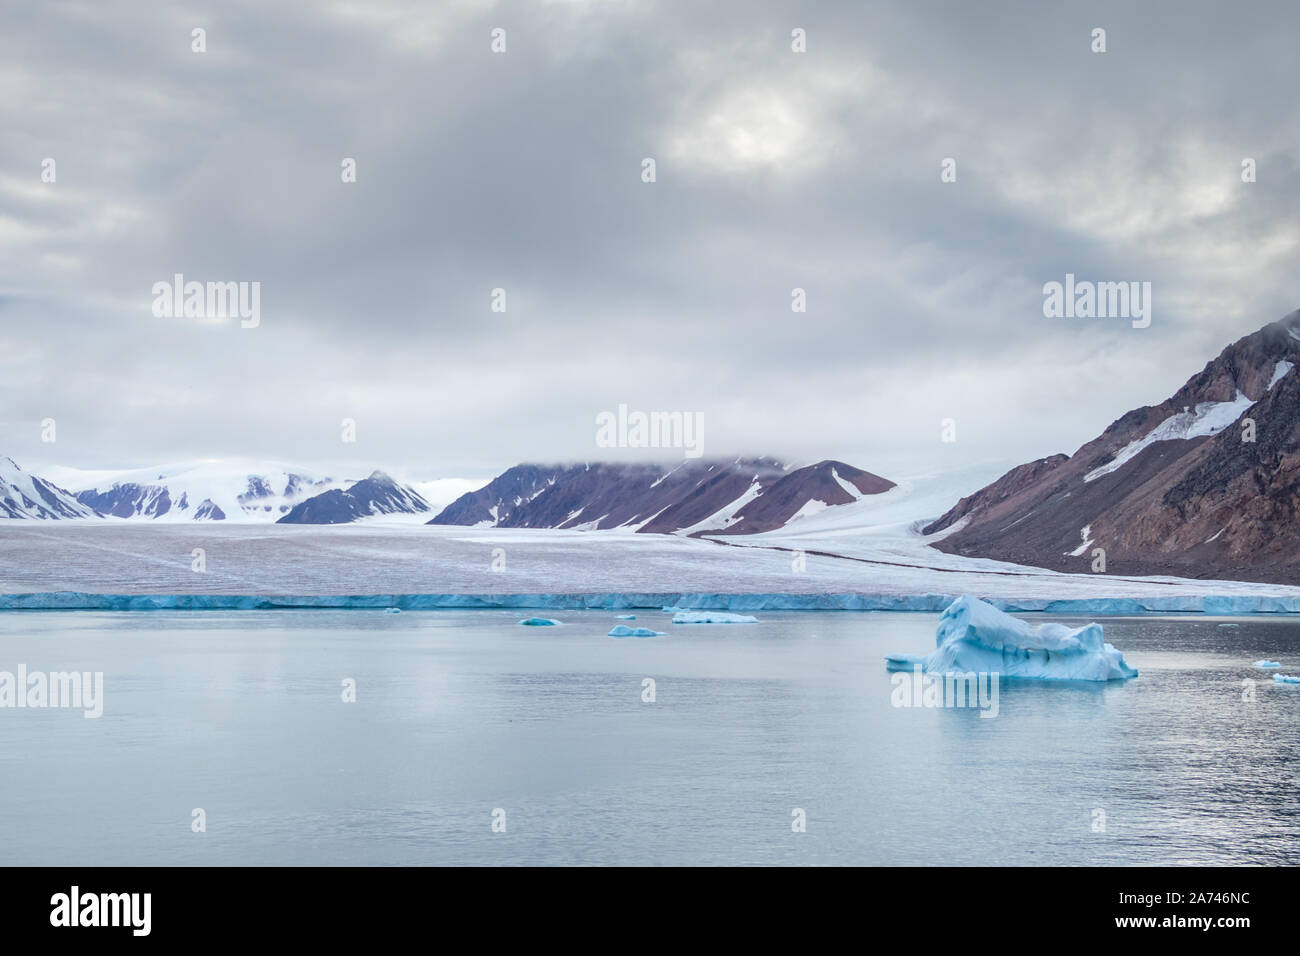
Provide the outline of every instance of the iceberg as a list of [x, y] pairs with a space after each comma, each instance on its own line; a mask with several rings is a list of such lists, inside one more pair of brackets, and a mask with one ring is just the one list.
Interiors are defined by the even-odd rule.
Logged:
[[1280, 674], [1281, 673], [1272, 675], [1275, 682], [1293, 684], [1300, 684], [1300, 676]]
[[1283, 666], [1279, 662], [1268, 660], [1260, 660], [1253, 663], [1253, 666], [1259, 668], [1275, 668]]
[[1005, 678], [1105, 681], [1130, 679], [1138, 674], [1111, 644], [1104, 642], [1102, 626], [1094, 622], [1075, 630], [1054, 622], [1034, 627], [977, 598], [965, 595], [952, 602], [942, 614], [936, 636], [937, 649], [929, 655], [890, 654], [886, 659], [889, 671], [911, 670], [918, 666], [926, 673], [996, 673]]
[[624, 614], [622, 615], [617, 615], [616, 618], [618, 620], [635, 620], [637, 615], [629, 614]]
[[397, 607], [390, 607], [385, 609], [385, 613], [392, 614], [396, 614], [401, 613], [401, 609]]
[[518, 624], [525, 626], [556, 626], [562, 623], [553, 619], [535, 617], [531, 617], [519, 621]]
[[672, 619], [672, 624], [729, 624], [760, 623], [757, 619], [751, 616], [725, 612], [713, 611], [680, 611], [675, 613]]
[[623, 625], [617, 625], [607, 635], [615, 638], [636, 637], [640, 638], [658, 636], [664, 636], [664, 632], [660, 632], [641, 627], [630, 627]]

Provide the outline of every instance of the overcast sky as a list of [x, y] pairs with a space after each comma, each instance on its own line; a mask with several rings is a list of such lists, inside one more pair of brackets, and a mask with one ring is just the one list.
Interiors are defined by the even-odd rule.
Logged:
[[[760, 452], [806, 462], [831, 456], [886, 475], [992, 459], [1025, 460], [1076, 448], [1130, 408], [1163, 400], [1228, 343], [1299, 306], [1300, 117], [1293, 60], [1300, 10], [1294, 3], [999, 3], [551, 2], [217, 2], [206, 4], [47, 2], [4, 5], [0, 33], [0, 449], [21, 462], [125, 468], [203, 456], [358, 462], [425, 476], [489, 475], [521, 460], [635, 459], [644, 453], [595, 447], [595, 415], [618, 407], [702, 413], [706, 457]], [[1065, 277], [1153, 283], [1153, 322], [1044, 318], [1042, 285]], [[153, 315], [153, 285], [178, 272], [188, 280], [260, 282], [260, 326]], [[941, 419], [956, 419], [957, 442], [941, 443]], [[807, 313], [791, 312], [792, 288], [806, 289]], [[357, 443], [341, 443], [341, 419], [355, 419]], [[356, 158], [357, 182], [341, 182], [343, 158]], [[490, 311], [492, 289], [506, 289], [506, 313]], [[1244, 157], [1257, 161], [1257, 183], [1241, 182]], [[940, 182], [944, 158], [956, 159], [957, 182]], [[191, 52], [193, 28], [206, 30], [206, 53]], [[41, 443], [44, 418], [55, 418], [57, 442]], [[1107, 53], [1091, 52], [1095, 27], [1105, 28]], [[806, 30], [806, 54], [791, 51], [793, 29]], [[656, 183], [641, 181], [645, 157], [656, 159]], [[506, 53], [491, 52], [496, 27], [506, 30]], [[42, 182], [43, 159], [55, 159], [56, 182]]]

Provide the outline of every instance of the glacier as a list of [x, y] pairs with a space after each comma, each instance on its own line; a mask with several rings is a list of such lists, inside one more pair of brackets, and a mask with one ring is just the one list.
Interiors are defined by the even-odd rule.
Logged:
[[658, 636], [664, 636], [664, 632], [659, 632], [648, 628], [640, 627], [630, 627], [623, 625], [617, 625], [608, 632], [608, 636], [617, 638], [632, 637], [636, 637], [640, 638]]
[[936, 650], [929, 655], [887, 655], [888, 671], [911, 670], [918, 666], [926, 673], [997, 673], [1003, 678], [1104, 681], [1134, 678], [1139, 672], [1127, 664], [1119, 651], [1104, 640], [1102, 626], [1094, 622], [1074, 630], [1059, 623], [1047, 623], [1034, 627], [977, 598], [965, 594], [951, 603], [943, 612], [936, 635]]
[[[942, 612], [956, 599], [955, 594], [805, 593], [690, 593], [674, 592], [508, 593], [304, 594], [172, 593], [142, 594], [71, 591], [0, 593], [0, 611], [43, 610], [147, 611], [313, 609], [385, 609], [393, 606], [405, 611], [448, 609], [652, 610], [685, 611], [777, 611]], [[987, 603], [1005, 612], [1106, 616], [1195, 613], [1216, 616], [1243, 616], [1259, 614], [1300, 614], [1299, 597], [1245, 594], [1241, 595], [1158, 595], [1130, 598], [989, 598]]]

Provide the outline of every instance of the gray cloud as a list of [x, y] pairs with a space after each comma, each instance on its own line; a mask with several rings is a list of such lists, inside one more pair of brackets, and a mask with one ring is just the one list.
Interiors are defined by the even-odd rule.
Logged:
[[[708, 454], [771, 453], [802, 459], [836, 456], [884, 473], [992, 458], [1023, 459], [1075, 448], [1128, 408], [1163, 399], [1229, 341], [1293, 309], [1300, 169], [1288, 49], [1300, 16], [1289, 4], [1078, 5], [923, 3], [859, 4], [371, 2], [155, 8], [127, 3], [38, 4], [5, 12], [0, 57], [0, 453], [85, 467], [229, 456], [401, 463], [426, 476], [488, 473], [518, 460], [611, 457], [593, 444], [595, 413], [618, 405], [703, 412]], [[263, 325], [255, 330], [152, 316], [150, 288], [180, 271], [189, 279], [260, 281]], [[1040, 287], [1064, 276], [1154, 282], [1155, 321], [1144, 331], [1117, 320], [1045, 320]], [[339, 445], [340, 418], [357, 419], [358, 445]], [[56, 417], [60, 441], [41, 445], [38, 421]], [[958, 420], [957, 445], [938, 442], [942, 417]], [[489, 52], [489, 30], [508, 30], [508, 53]], [[957, 158], [958, 182], [939, 183], [939, 161]], [[358, 183], [340, 183], [341, 158], [357, 158]], [[790, 289], [807, 289], [808, 313], [790, 313]], [[189, 52], [192, 27], [207, 29], [208, 53]], [[1259, 161], [1258, 183], [1239, 182], [1244, 156]], [[808, 53], [790, 53], [791, 28], [807, 29]], [[1089, 32], [1107, 29], [1109, 52], [1090, 53]], [[40, 183], [40, 161], [57, 159], [58, 183]], [[507, 289], [507, 313], [488, 310], [493, 287]], [[640, 160], [656, 158], [658, 182], [640, 182]]]

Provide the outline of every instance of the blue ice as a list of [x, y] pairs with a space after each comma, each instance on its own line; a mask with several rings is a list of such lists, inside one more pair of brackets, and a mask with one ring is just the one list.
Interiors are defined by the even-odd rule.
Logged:
[[1047, 623], [1034, 627], [977, 598], [965, 595], [952, 602], [942, 614], [936, 636], [936, 650], [928, 655], [887, 655], [887, 666], [890, 671], [909, 670], [918, 665], [926, 673], [996, 673], [1005, 678], [1105, 681], [1135, 678], [1138, 673], [1111, 644], [1104, 642], [1102, 626], [1094, 622], [1073, 630], [1059, 623]]

